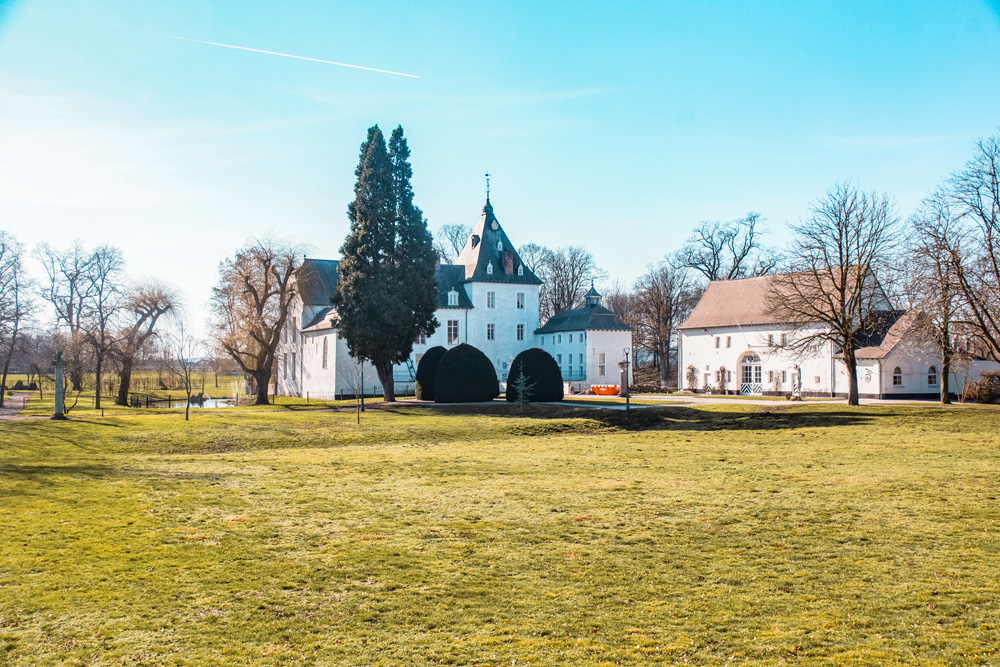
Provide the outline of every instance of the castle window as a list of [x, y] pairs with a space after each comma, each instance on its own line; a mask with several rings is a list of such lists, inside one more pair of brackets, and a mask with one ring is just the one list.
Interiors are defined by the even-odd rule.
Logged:
[[598, 372], [599, 376], [605, 376], [606, 372], [606, 357], [605, 353], [598, 353]]
[[450, 344], [457, 343], [459, 338], [459, 320], [447, 320], [447, 343]]
[[516, 309], [525, 309], [525, 293], [519, 291], [516, 295]]
[[492, 275], [493, 273], [493, 266], [491, 261], [487, 266], [487, 274]]
[[545, 339], [543, 335], [540, 340], [540, 345], [544, 346], [545, 342], [544, 344]]
[[561, 367], [562, 361], [562, 356], [561, 354], [557, 354], [557, 362]]
[[717, 350], [720, 346], [720, 338], [721, 337], [717, 336], [715, 338], [715, 347]]
[[783, 333], [780, 336], [780, 342], [781, 346], [785, 346], [787, 343], [787, 334]]
[[487, 308], [496, 308], [496, 293], [493, 291], [487, 291]]
[[568, 342], [571, 343], [573, 342], [573, 333], [569, 334], [569, 338]]
[[524, 270], [523, 265], [519, 265], [518, 268], [518, 274], [519, 276], [523, 276], [524, 274]]
[[774, 346], [774, 335], [769, 333], [767, 339], [767, 344], [770, 348]]
[[498, 252], [502, 252], [503, 250], [503, 248], [502, 241], [498, 240], [497, 244], [497, 248]]
[[731, 336], [726, 336], [726, 348], [730, 348], [731, 346]]
[[328, 369], [328, 339], [325, 335], [323, 338], [322, 359], [322, 369]]
[[517, 340], [522, 341], [524, 340], [524, 324], [518, 324], [517, 327]]
[[928, 385], [933, 386], [938, 384], [938, 374], [935, 366], [931, 366], [928, 371], [927, 381]]
[[419, 345], [423, 345], [426, 344], [426, 337], [424, 334], [420, 334], [416, 336], [415, 344]]
[[487, 323], [486, 339], [491, 341], [495, 339], [495, 323]]
[[893, 371], [892, 382], [893, 386], [902, 386], [902, 373], [900, 367], [895, 367]]

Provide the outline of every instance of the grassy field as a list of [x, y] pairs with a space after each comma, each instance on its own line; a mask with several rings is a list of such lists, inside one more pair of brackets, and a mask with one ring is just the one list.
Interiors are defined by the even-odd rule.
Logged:
[[522, 665], [702, 664], [997, 665], [1000, 642], [1000, 413], [992, 410], [895, 407], [848, 409], [837, 405], [755, 406], [733, 404], [697, 410], [678, 406], [624, 412], [583, 408], [535, 406], [522, 415], [512, 405], [478, 409], [382, 408], [362, 416], [331, 411], [231, 414], [202, 411], [188, 424], [178, 415], [129, 415], [58, 422], [36, 420], [0, 423], [0, 665], [378, 665], [433, 664]]

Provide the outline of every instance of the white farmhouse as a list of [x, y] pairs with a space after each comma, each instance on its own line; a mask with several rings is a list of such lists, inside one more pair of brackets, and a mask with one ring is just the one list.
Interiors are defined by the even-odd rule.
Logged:
[[[511, 361], [520, 351], [537, 346], [544, 335], [539, 328], [539, 293], [541, 282], [523, 262], [498, 221], [488, 197], [481, 215], [456, 263], [439, 267], [435, 275], [438, 285], [438, 307], [434, 315], [440, 325], [433, 335], [416, 339], [410, 359], [394, 368], [394, 380], [400, 393], [413, 388], [416, 367], [425, 351], [439, 345], [448, 348], [464, 342], [477, 348], [490, 358], [501, 381], [506, 381]], [[368, 395], [382, 392], [372, 365], [360, 365], [348, 353], [346, 343], [338, 334], [333, 298], [337, 287], [337, 260], [306, 259], [296, 273], [297, 292], [277, 352], [277, 392], [282, 395], [322, 398], [356, 394], [362, 387]], [[601, 363], [610, 375], [586, 374], [587, 363], [578, 357], [586, 350], [573, 348], [579, 362], [561, 364], [567, 381], [572, 378], [581, 384], [591, 377], [617, 383], [617, 362], [623, 349], [631, 346], [630, 331], [612, 328], [618, 337], [605, 337], [606, 330], [598, 326], [590, 339], [595, 372]], [[595, 326], [606, 320], [609, 312], [594, 301]], [[571, 336], [583, 336], [585, 329], [573, 329]], [[546, 351], [556, 351], [549, 344]]]
[[[792, 350], [787, 345], [793, 335], [801, 336], [821, 325], [795, 326], [776, 317], [766, 306], [774, 275], [755, 278], [711, 282], [691, 314], [679, 329], [679, 384], [681, 389], [717, 391], [722, 389], [739, 394], [784, 394], [799, 390], [803, 395], [846, 397], [849, 389], [849, 377], [839, 349], [830, 341], [809, 350]], [[936, 398], [940, 393], [940, 355], [935, 345], [920, 335], [916, 327], [920, 313], [893, 310], [881, 289], [877, 287], [878, 325], [862, 342], [856, 351], [859, 395], [868, 398]], [[999, 363], [981, 360], [956, 364], [949, 380], [951, 392], [958, 392], [982, 371], [1000, 369]]]

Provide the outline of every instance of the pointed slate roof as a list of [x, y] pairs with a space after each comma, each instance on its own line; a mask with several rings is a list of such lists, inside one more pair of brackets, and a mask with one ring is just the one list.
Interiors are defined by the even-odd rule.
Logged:
[[[463, 250], [456, 261], [456, 265], [462, 265], [465, 271], [464, 281], [541, 285], [542, 281], [524, 264], [494, 214], [492, 205], [487, 197], [482, 214]], [[518, 275], [518, 268], [523, 266], [523, 275]], [[488, 269], [492, 265], [492, 274]]]
[[337, 286], [338, 278], [337, 268], [339, 261], [305, 258], [295, 273], [296, 285], [299, 297], [306, 306], [327, 306], [332, 305]]
[[612, 331], [631, 331], [631, 327], [622, 322], [615, 313], [601, 305], [594, 303], [579, 308], [561, 311], [552, 316], [545, 325], [535, 331], [536, 334], [546, 334], [556, 332], [589, 330]]

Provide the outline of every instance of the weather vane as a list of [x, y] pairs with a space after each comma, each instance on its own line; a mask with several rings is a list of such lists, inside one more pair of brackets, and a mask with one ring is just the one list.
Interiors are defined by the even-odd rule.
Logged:
[[486, 179], [486, 191], [487, 199], [489, 199], [490, 191], [490, 177], [491, 175], [488, 171], [485, 175]]

